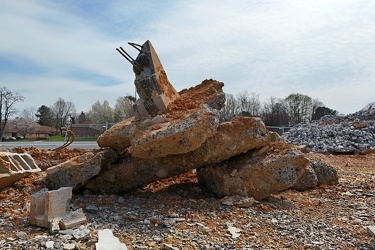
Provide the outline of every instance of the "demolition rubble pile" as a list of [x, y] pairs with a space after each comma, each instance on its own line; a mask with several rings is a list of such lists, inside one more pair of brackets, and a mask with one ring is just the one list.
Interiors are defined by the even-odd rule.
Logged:
[[259, 117], [236, 117], [228, 122], [220, 122], [220, 110], [225, 104], [225, 95], [222, 89], [223, 83], [210, 79], [194, 87], [177, 92], [170, 83], [157, 55], [149, 41], [142, 45], [130, 44], [140, 52], [135, 60], [121, 48], [117, 50], [133, 65], [135, 76], [135, 85], [140, 98], [134, 106], [135, 116], [118, 123], [104, 133], [98, 138], [99, 152], [90, 152], [47, 170], [46, 186], [51, 189], [69, 186], [76, 190], [82, 188], [101, 193], [123, 193], [165, 178], [197, 170], [199, 182], [219, 197], [239, 195], [252, 197], [259, 200], [292, 187], [302, 190], [322, 185], [336, 184], [338, 179], [336, 170], [323, 162], [311, 159], [293, 146], [271, 141], [271, 135]]
[[344, 153], [349, 154], [365, 152], [367, 150], [375, 147], [375, 105], [368, 108], [346, 116], [323, 116], [320, 120], [307, 123], [302, 123], [297, 125], [283, 135], [283, 137], [286, 142], [301, 146], [311, 151], [326, 153]]
[[[98, 138], [99, 148], [88, 151], [78, 151], [65, 157], [64, 149], [38, 155], [30, 150], [15, 155], [8, 152], [0, 155], [0, 184], [14, 186], [4, 188], [0, 194], [0, 249], [127, 249], [127, 244], [133, 249], [198, 249], [321, 248], [348, 248], [368, 246], [361, 230], [366, 226], [369, 235], [375, 238], [372, 224], [373, 206], [373, 168], [367, 166], [368, 172], [359, 173], [350, 171], [343, 176], [339, 186], [326, 186], [338, 184], [338, 175], [334, 165], [337, 160], [328, 155], [304, 153], [296, 146], [286, 143], [275, 133], [269, 132], [259, 117], [236, 117], [227, 122], [220, 122], [220, 110], [225, 102], [223, 83], [210, 79], [194, 87], [177, 92], [169, 82], [161, 64], [151, 44], [148, 40], [143, 46], [132, 44], [140, 53], [134, 61], [123, 49], [119, 50], [132, 64], [136, 77], [135, 84], [140, 98], [134, 106], [134, 116], [115, 125]], [[24, 226], [29, 223], [50, 229], [49, 233], [38, 228]], [[359, 164], [361, 169], [364, 163], [370, 164], [372, 158], [365, 158]], [[39, 169], [29, 158], [28, 153], [38, 160]], [[303, 190], [314, 189], [302, 193], [292, 190], [274, 195], [287, 189]], [[18, 179], [28, 175], [32, 177], [13, 182]], [[357, 166], [352, 158], [351, 168]], [[212, 199], [212, 194], [222, 199]], [[31, 193], [30, 202], [25, 199]]]

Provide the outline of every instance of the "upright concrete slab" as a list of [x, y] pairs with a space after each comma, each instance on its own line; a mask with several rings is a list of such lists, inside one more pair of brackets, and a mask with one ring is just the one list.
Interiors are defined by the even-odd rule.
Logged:
[[167, 106], [180, 96], [169, 81], [158, 56], [151, 43], [148, 39], [142, 46], [138, 56], [135, 61], [135, 65], [133, 69], [135, 73], [135, 84], [137, 92], [140, 98], [134, 106], [135, 115], [136, 119], [144, 119], [151, 116], [153, 117], [160, 114], [167, 113]]
[[41, 171], [41, 169], [37, 165], [33, 159], [29, 154], [23, 153], [22, 154], [5, 152], [0, 152], [0, 189], [8, 186], [12, 184], [16, 181], [33, 173]]
[[69, 207], [70, 201], [72, 197], [72, 187], [64, 187], [57, 190], [51, 191], [47, 191], [47, 189], [43, 189], [36, 193], [31, 196], [30, 212], [28, 222], [35, 225], [43, 227], [50, 228], [51, 224], [54, 219], [60, 219], [66, 215], [69, 211]]

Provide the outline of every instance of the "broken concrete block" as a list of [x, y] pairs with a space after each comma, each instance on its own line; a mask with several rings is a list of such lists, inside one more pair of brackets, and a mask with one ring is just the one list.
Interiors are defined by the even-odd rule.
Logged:
[[239, 195], [251, 196], [257, 200], [261, 200], [273, 194], [276, 194], [293, 186], [300, 176], [302, 176], [309, 164], [309, 162], [303, 154], [292, 146], [290, 149], [278, 154], [260, 155], [261, 156], [251, 157], [251, 152], [236, 156], [222, 162], [198, 169], [198, 181], [206, 186], [215, 194], [219, 197]]
[[47, 191], [47, 189], [43, 189], [36, 193], [31, 195], [30, 212], [28, 222], [35, 225], [48, 228], [51, 228], [54, 219], [60, 219], [66, 215], [69, 211], [69, 204], [72, 197], [72, 187], [64, 187], [57, 190], [51, 191]]
[[113, 235], [112, 230], [108, 229], [103, 229], [105, 230], [99, 230], [98, 233], [98, 242], [94, 245], [96, 246], [96, 250], [105, 250], [109, 249], [118, 250], [126, 250], [128, 249], [126, 245], [120, 242], [118, 238]]
[[98, 152], [88, 152], [80, 156], [75, 157], [70, 160], [55, 166], [47, 169], [47, 176], [45, 182], [46, 186], [50, 189], [57, 189], [61, 187], [73, 187], [73, 190], [76, 190], [86, 183], [89, 180], [100, 173], [102, 166], [109, 164], [117, 159], [117, 154], [114, 150], [110, 149], [106, 149]]
[[81, 208], [67, 214], [62, 218], [61, 219], [59, 223], [60, 228], [64, 230], [66, 229], [73, 228], [86, 222], [88, 220], [83, 212], [82, 208]]
[[16, 181], [31, 174], [32, 173], [42, 171], [36, 164], [32, 157], [29, 154], [23, 153], [22, 154], [5, 152], [0, 152], [0, 189], [1, 189], [10, 185]]
[[135, 84], [137, 92], [140, 98], [134, 106], [135, 115], [136, 119], [144, 119], [150, 116], [155, 116], [163, 113], [167, 113], [167, 106], [180, 96], [169, 81], [158, 56], [150, 41], [147, 40], [141, 47], [140, 52], [135, 61], [133, 69], [135, 73]]

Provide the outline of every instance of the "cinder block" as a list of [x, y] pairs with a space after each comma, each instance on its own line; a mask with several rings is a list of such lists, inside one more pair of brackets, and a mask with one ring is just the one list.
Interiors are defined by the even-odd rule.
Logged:
[[43, 189], [36, 193], [31, 196], [30, 212], [28, 222], [35, 225], [48, 228], [51, 228], [51, 224], [54, 219], [60, 219], [66, 215], [69, 211], [69, 207], [70, 201], [72, 197], [72, 187], [64, 187], [57, 190], [51, 191], [47, 191], [47, 189]]
[[64, 229], [62, 230], [73, 228], [86, 222], [88, 220], [83, 212], [82, 208], [81, 208], [67, 214], [62, 218], [61, 219], [59, 223], [60, 229]]
[[0, 152], [0, 189], [8, 186], [12, 184], [16, 181], [31, 174], [32, 173], [41, 171], [41, 170], [30, 155], [25, 153], [20, 154], [14, 153], [4, 152]]

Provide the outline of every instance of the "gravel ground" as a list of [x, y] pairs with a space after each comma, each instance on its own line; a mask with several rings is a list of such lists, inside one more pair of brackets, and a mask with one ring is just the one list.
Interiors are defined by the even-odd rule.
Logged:
[[51, 234], [48, 229], [37, 227], [27, 223], [30, 195], [44, 187], [43, 180], [45, 172], [34, 174], [17, 182], [11, 187], [3, 189], [0, 193], [0, 249], [95, 249], [98, 230], [109, 228], [130, 249], [370, 249], [370, 237], [366, 232], [366, 226], [375, 225], [375, 152], [364, 155], [330, 155], [312, 154], [318, 158], [323, 158], [339, 169], [340, 183], [336, 186], [322, 187], [302, 192], [289, 190], [244, 208], [224, 205], [198, 184], [196, 174], [190, 173], [153, 183], [143, 188], [121, 196], [113, 195], [93, 194], [87, 191], [72, 196], [71, 209], [82, 208], [89, 221], [78, 229], [61, 231], [56, 234]]

